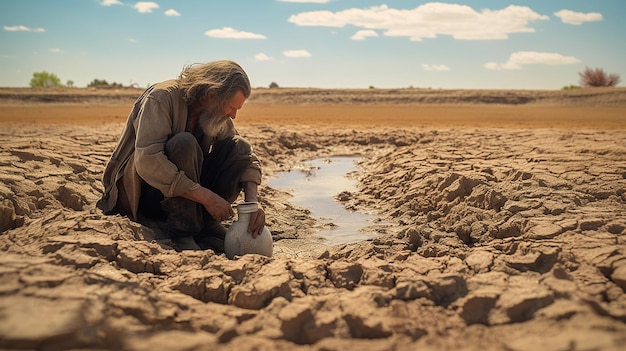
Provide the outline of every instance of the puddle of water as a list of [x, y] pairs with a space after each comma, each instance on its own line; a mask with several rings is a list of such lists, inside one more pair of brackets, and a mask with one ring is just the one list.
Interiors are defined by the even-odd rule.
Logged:
[[336, 195], [344, 191], [353, 192], [357, 190], [357, 181], [346, 177], [347, 174], [355, 170], [357, 157], [337, 157], [328, 159], [317, 159], [307, 162], [305, 169], [297, 170], [286, 173], [281, 173], [277, 178], [273, 178], [268, 181], [268, 185], [274, 188], [291, 190], [293, 196], [289, 201], [297, 206], [309, 209], [311, 217], [315, 218], [325, 223], [332, 223], [336, 226], [329, 230], [321, 231], [315, 234], [327, 240], [329, 245], [346, 244], [366, 240], [377, 236], [360, 231], [376, 216], [346, 210], [344, 206], [333, 199]]

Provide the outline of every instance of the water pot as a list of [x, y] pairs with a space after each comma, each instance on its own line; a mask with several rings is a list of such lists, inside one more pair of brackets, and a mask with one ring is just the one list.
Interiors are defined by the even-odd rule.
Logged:
[[258, 254], [270, 257], [273, 251], [273, 240], [271, 234], [268, 229], [264, 226], [262, 233], [255, 238], [247, 230], [252, 212], [255, 213], [258, 211], [258, 202], [242, 202], [237, 205], [237, 218], [228, 229], [226, 234], [224, 243], [225, 253], [229, 259], [246, 254]]

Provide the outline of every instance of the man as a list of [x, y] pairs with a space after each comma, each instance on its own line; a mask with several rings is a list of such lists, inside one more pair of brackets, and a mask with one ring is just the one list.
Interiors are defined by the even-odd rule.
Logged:
[[[231, 205], [243, 189], [246, 201], [257, 201], [257, 188], [261, 180], [261, 167], [248, 142], [239, 136], [232, 122], [251, 92], [249, 80], [243, 69], [233, 61], [216, 61], [186, 67], [177, 79], [158, 83], [148, 88], [136, 101], [120, 139], [104, 171], [103, 180], [105, 191], [97, 206], [107, 214], [120, 213], [140, 222], [144, 220], [164, 224], [164, 230], [180, 249], [213, 248], [219, 250], [226, 231], [219, 222], [229, 219], [234, 215]], [[260, 206], [258, 212], [252, 216], [248, 230], [254, 238], [261, 233], [265, 224], [265, 213]]]

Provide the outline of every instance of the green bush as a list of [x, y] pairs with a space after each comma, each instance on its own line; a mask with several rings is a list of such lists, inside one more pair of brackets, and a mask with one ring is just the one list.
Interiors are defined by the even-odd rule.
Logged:
[[107, 88], [111, 87], [115, 88], [116, 87], [123, 87], [123, 85], [122, 84], [113, 82], [114, 83], [109, 83], [105, 80], [95, 79], [90, 83], [89, 83], [87, 87], [103, 88]]
[[33, 88], [42, 88], [59, 87], [63, 86], [60, 79], [54, 74], [44, 71], [40, 72], [34, 72], [29, 85]]

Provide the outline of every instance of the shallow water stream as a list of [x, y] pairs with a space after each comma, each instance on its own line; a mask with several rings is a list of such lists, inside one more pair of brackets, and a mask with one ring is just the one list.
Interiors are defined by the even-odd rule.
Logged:
[[335, 157], [331, 158], [316, 159], [307, 162], [304, 168], [280, 174], [275, 178], [269, 180], [268, 185], [274, 188], [290, 190], [293, 196], [289, 201], [297, 206], [309, 209], [311, 217], [326, 223], [334, 224], [333, 228], [315, 234], [327, 240], [328, 245], [346, 244], [366, 240], [374, 237], [377, 235], [361, 231], [376, 217], [372, 215], [349, 211], [341, 204], [335, 200], [335, 196], [344, 191], [353, 192], [357, 190], [357, 181], [346, 176], [356, 170], [357, 157]]

